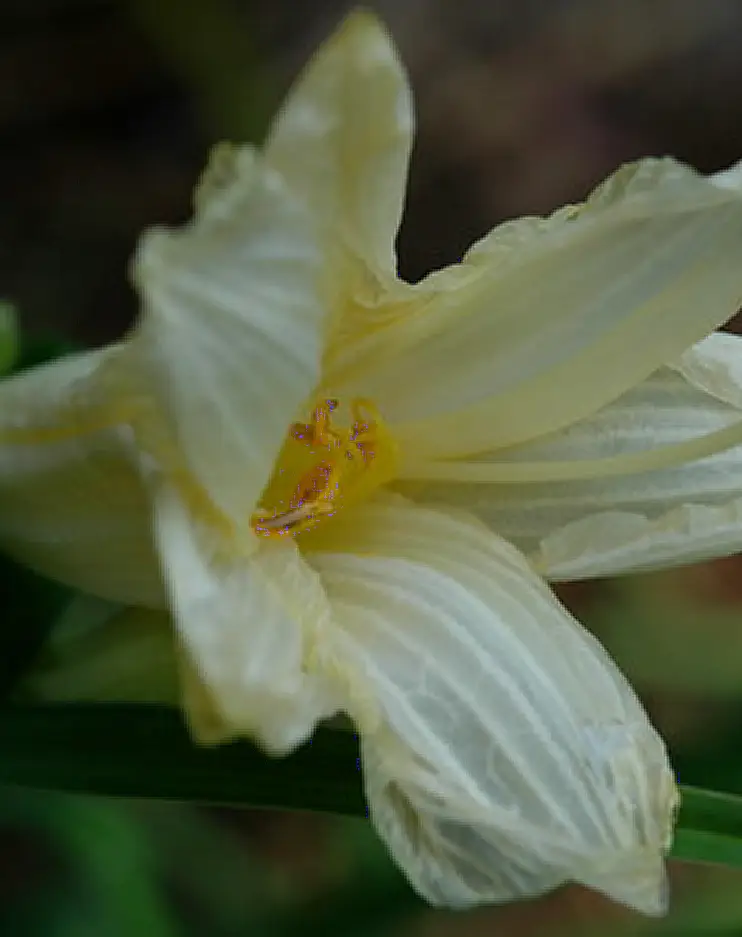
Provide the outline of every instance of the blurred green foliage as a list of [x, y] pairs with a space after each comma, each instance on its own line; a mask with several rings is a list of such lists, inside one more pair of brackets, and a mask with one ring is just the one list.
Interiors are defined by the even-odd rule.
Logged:
[[18, 342], [18, 327], [15, 309], [10, 303], [0, 300], [0, 375], [4, 374], [11, 369], [16, 359]]

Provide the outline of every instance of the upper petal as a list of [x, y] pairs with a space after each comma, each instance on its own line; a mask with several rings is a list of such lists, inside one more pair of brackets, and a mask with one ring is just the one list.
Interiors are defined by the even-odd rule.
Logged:
[[0, 544], [8, 553], [44, 574], [90, 593], [126, 603], [159, 606], [165, 599], [152, 541], [149, 505], [138, 470], [128, 427], [108, 410], [95, 385], [100, 368], [117, 353], [116, 349], [73, 355], [0, 381]]
[[458, 287], [440, 291], [406, 317], [350, 346], [336, 370], [337, 394], [371, 396], [391, 423], [409, 461], [461, 456], [520, 443], [567, 425], [598, 410], [718, 326], [736, 311], [742, 296], [742, 198], [738, 192], [717, 187], [686, 166], [668, 160], [644, 162], [622, 170], [598, 190], [582, 208], [568, 208], [547, 219], [525, 219], [497, 228], [465, 258], [466, 275]]
[[201, 190], [195, 219], [180, 231], [152, 230], [144, 235], [134, 261], [134, 277], [143, 298], [143, 310], [122, 366], [109, 377], [113, 394], [137, 397], [143, 414], [138, 429], [141, 444], [161, 463], [174, 470], [181, 456], [216, 505], [236, 522], [246, 522], [267, 480], [290, 423], [318, 381], [326, 310], [319, 284], [322, 257], [307, 210], [292, 196], [277, 174], [261, 165], [252, 151], [244, 147], [231, 162], [229, 176]]
[[336, 33], [321, 47], [292, 88], [271, 129], [265, 148], [266, 160], [278, 170], [296, 193], [308, 201], [320, 222], [349, 249], [377, 272], [395, 273], [396, 265], [394, 243], [403, 207], [414, 120], [411, 94], [403, 66], [389, 35], [371, 12], [357, 11], [348, 16]]
[[[432, 483], [400, 485], [406, 494], [467, 508], [530, 555], [539, 572], [552, 579], [576, 579], [644, 570], [706, 559], [742, 550], [742, 446], [738, 445], [709, 456], [662, 469], [579, 480], [516, 484]], [[720, 333], [707, 338], [685, 353], [674, 367], [667, 366], [589, 418], [544, 439], [491, 456], [517, 471], [519, 465], [571, 464], [578, 467], [629, 454], [652, 454], [666, 446], [689, 443], [738, 424], [742, 416], [742, 338]]]
[[517, 551], [472, 519], [410, 506], [401, 499], [351, 509], [313, 543], [309, 561], [319, 572], [332, 604], [338, 634], [336, 654], [365, 677], [381, 708], [381, 720], [366, 722], [363, 709], [348, 708], [361, 725], [367, 792], [373, 821], [415, 887], [432, 902], [460, 906], [537, 894], [570, 880], [579, 880], [651, 914], [663, 910], [665, 898], [663, 854], [669, 843], [676, 793], [665, 750], [632, 691], [600, 645], [567, 614]]
[[329, 614], [326, 600], [317, 576], [305, 565], [293, 543], [266, 543], [246, 553], [225, 542], [205, 524], [190, 514], [176, 492], [164, 483], [155, 496], [156, 533], [177, 634], [184, 652], [183, 670], [185, 703], [195, 737], [207, 743], [238, 735], [248, 735], [276, 754], [288, 751], [309, 737], [318, 719], [331, 713], [334, 708], [321, 678], [305, 673], [305, 659], [310, 642]]

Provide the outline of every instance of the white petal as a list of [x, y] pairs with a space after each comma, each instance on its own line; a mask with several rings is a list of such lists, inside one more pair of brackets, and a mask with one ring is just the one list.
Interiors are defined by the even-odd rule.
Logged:
[[97, 373], [115, 350], [74, 355], [0, 381], [0, 545], [11, 555], [48, 576], [96, 595], [134, 604], [159, 606], [165, 599], [152, 541], [150, 509], [134, 460], [126, 426], [116, 424], [93, 388]]
[[709, 178], [714, 184], [723, 188], [735, 189], [742, 192], [742, 159], [725, 170], [712, 174]]
[[663, 853], [670, 843], [675, 786], [663, 746], [632, 691], [601, 646], [568, 615], [516, 550], [468, 517], [412, 507], [402, 500], [364, 505], [338, 517], [335, 529], [313, 543], [309, 560], [320, 573], [341, 632], [336, 653], [367, 677], [384, 715], [380, 725], [364, 726], [364, 712], [350, 712], [360, 722], [368, 797], [373, 821], [414, 886], [431, 902], [459, 907], [536, 895], [574, 879], [649, 913], [660, 913], [666, 904]]
[[[660, 470], [574, 481], [496, 485], [441, 483], [400, 486], [409, 495], [467, 508], [530, 555], [539, 572], [552, 579], [579, 579], [689, 563], [742, 550], [742, 446], [735, 446], [708, 457]], [[718, 333], [686, 352], [674, 368], [666, 367], [588, 419], [539, 441], [491, 456], [503, 464], [580, 463], [634, 453], [646, 453], [668, 445], [683, 443], [736, 424], [742, 417], [742, 338]]]
[[371, 12], [357, 11], [349, 15], [338, 31], [322, 46], [293, 87], [270, 132], [265, 149], [266, 160], [282, 174], [296, 194], [309, 201], [318, 219], [349, 249], [378, 272], [395, 272], [394, 242], [403, 207], [413, 124], [411, 93], [403, 67], [392, 42], [382, 24]]
[[192, 223], [179, 231], [154, 230], [144, 235], [135, 259], [134, 276], [144, 300], [143, 314], [130, 345], [126, 369], [111, 377], [112, 389], [125, 396], [135, 395], [152, 410], [140, 432], [140, 441], [166, 468], [176, 471], [179, 452], [216, 505], [236, 522], [246, 522], [267, 480], [288, 428], [318, 380], [325, 309], [317, 286], [322, 259], [306, 210], [290, 195], [278, 176], [261, 165], [248, 148], [239, 151], [231, 166], [232, 174], [222, 185], [213, 185], [198, 199], [199, 209]]
[[[317, 576], [305, 565], [293, 543], [267, 543], [245, 553], [219, 539], [215, 532], [191, 518], [175, 493], [164, 486], [155, 497], [157, 535], [176, 628], [186, 654], [186, 665], [204, 686], [192, 724], [196, 732], [203, 723], [204, 694], [208, 697], [225, 728], [224, 735], [249, 735], [273, 753], [288, 752], [310, 735], [318, 719], [334, 711], [321, 680], [305, 673], [305, 657], [308, 645], [329, 614], [326, 600]], [[194, 687], [187, 685], [186, 703], [193, 699]], [[210, 734], [200, 740], [210, 742], [217, 740]]]
[[563, 427], [598, 410], [733, 315], [742, 299], [742, 268], [739, 257], [742, 234], [742, 198], [739, 193], [719, 188], [691, 170], [667, 159], [624, 168], [581, 208], [566, 209], [549, 219], [524, 219], [496, 229], [465, 260], [465, 266], [479, 275], [464, 279], [459, 289], [445, 289], [408, 317], [368, 336], [348, 349], [344, 368], [337, 364], [337, 394], [371, 397], [394, 428], [408, 462], [452, 458], [520, 443]]

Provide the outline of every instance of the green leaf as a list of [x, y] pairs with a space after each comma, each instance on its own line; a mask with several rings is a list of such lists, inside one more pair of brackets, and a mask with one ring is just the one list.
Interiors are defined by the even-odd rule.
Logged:
[[0, 555], [0, 605], [2, 612], [0, 623], [0, 700], [7, 698], [22, 674], [38, 653], [55, 620], [69, 602], [72, 592], [66, 588], [42, 577], [5, 557]]
[[30, 337], [24, 335], [21, 339], [17, 358], [14, 362], [13, 372], [22, 371], [78, 350], [78, 346], [73, 343], [56, 336], [42, 335]]
[[682, 802], [673, 852], [675, 858], [691, 861], [710, 862], [742, 868], [742, 795], [712, 791], [687, 786], [682, 788]]
[[0, 300], [0, 375], [10, 370], [15, 362], [18, 348], [18, 329], [15, 309], [11, 303]]
[[[359, 767], [357, 739], [350, 733], [321, 728], [310, 743], [283, 760], [270, 757], [244, 741], [207, 749], [193, 745], [179, 713], [166, 707], [142, 704], [66, 704], [8, 707], [0, 712], [0, 781], [18, 785], [108, 795], [174, 800], [188, 800], [223, 805], [317, 810], [352, 815], [366, 814]], [[684, 785], [674, 857], [742, 867], [742, 789], [720, 793]]]
[[677, 829], [672, 854], [674, 858], [687, 861], [714, 863], [738, 868], [742, 868], [742, 837], [727, 836], [721, 833], [711, 833], [690, 829]]
[[291, 756], [282, 759], [270, 758], [245, 741], [208, 749], [194, 746], [177, 710], [146, 704], [67, 704], [9, 707], [0, 711], [0, 782], [32, 787], [119, 796], [194, 801], [225, 805], [320, 810], [348, 814], [365, 814], [356, 738], [351, 733], [320, 730], [310, 743]]

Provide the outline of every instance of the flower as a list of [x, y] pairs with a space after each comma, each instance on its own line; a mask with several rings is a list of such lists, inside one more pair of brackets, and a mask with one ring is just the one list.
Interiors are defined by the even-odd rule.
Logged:
[[458, 907], [535, 895], [572, 879], [650, 914], [666, 908], [664, 855], [670, 845], [677, 794], [664, 746], [628, 684], [603, 649], [554, 598], [544, 579], [581, 578], [682, 562], [733, 551], [742, 545], [742, 361], [737, 337], [709, 334], [735, 311], [742, 295], [742, 199], [732, 177], [714, 181], [671, 159], [645, 160], [620, 170], [580, 205], [498, 226], [457, 264], [413, 285], [398, 280], [393, 244], [402, 208], [413, 123], [409, 86], [391, 41], [371, 14], [355, 13], [317, 54], [288, 97], [261, 152], [245, 146], [218, 147], [196, 192], [194, 220], [182, 230], [145, 233], [132, 267], [143, 310], [133, 333], [119, 344], [22, 374], [0, 385], [0, 538], [7, 549], [45, 573], [102, 596], [147, 608], [169, 608], [175, 622], [184, 706], [195, 738], [207, 744], [246, 734], [275, 754], [291, 751], [327, 716], [345, 711], [359, 728], [370, 817], [412, 883], [431, 902]]

